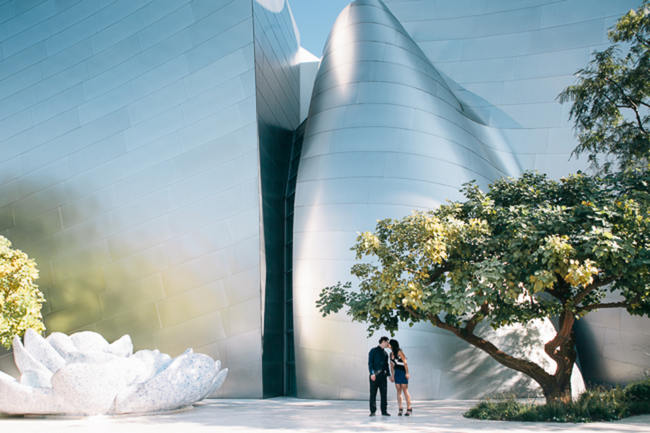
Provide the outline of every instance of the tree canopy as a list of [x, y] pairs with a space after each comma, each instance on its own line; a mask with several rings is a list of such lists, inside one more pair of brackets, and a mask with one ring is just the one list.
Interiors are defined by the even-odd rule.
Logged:
[[[577, 173], [557, 181], [540, 174], [527, 172], [520, 179], [501, 179], [491, 184], [488, 192], [482, 192], [474, 182], [462, 188], [467, 201], [446, 203], [435, 210], [414, 213], [401, 219], [385, 219], [378, 222], [375, 231], [360, 234], [353, 248], [357, 261], [350, 272], [359, 279], [358, 290], [351, 290], [351, 283], [333, 285], [322, 290], [317, 305], [324, 316], [345, 307], [353, 320], [367, 323], [369, 333], [382, 327], [394, 333], [401, 323], [427, 321], [454, 334], [487, 353], [504, 365], [526, 374], [539, 383], [548, 401], [570, 398], [570, 375], [576, 358], [573, 323], [595, 309], [622, 307], [634, 315], [650, 314], [650, 222], [647, 171], [636, 170], [600, 178]], [[558, 365], [553, 375], [532, 361], [511, 356], [475, 333], [478, 324], [486, 319], [495, 328], [510, 324], [525, 324], [532, 319], [559, 317], [559, 329], [555, 338], [545, 343], [545, 351]], [[609, 302], [604, 300], [607, 292], [620, 292], [620, 300]]]
[[595, 52], [589, 65], [577, 72], [578, 81], [575, 85], [567, 87], [559, 96], [560, 102], [572, 102], [570, 115], [573, 120], [579, 143], [573, 153], [577, 155], [587, 153], [591, 163], [603, 173], [616, 169], [639, 168], [647, 169], [650, 159], [650, 0], [644, 0], [642, 6], [624, 15], [607, 35], [612, 43], [606, 50]]
[[38, 278], [38, 272], [35, 261], [31, 259], [23, 252], [11, 247], [11, 241], [0, 235], [0, 345], [10, 349], [14, 335], [22, 336], [27, 329], [31, 328], [39, 332], [43, 331], [45, 327], [42, 321], [41, 308], [45, 300], [34, 281]]

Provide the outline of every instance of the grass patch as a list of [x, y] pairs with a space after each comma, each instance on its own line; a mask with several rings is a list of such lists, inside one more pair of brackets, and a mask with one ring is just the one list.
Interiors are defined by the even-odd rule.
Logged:
[[489, 399], [482, 401], [465, 413], [464, 417], [488, 420], [524, 421], [549, 422], [580, 422], [611, 421], [634, 415], [650, 413], [650, 378], [642, 381], [633, 383], [624, 388], [618, 387], [611, 389], [600, 388], [587, 391], [580, 396], [578, 400], [568, 404], [557, 403], [549, 404], [537, 404], [521, 402], [512, 397], [504, 400], [493, 400]]

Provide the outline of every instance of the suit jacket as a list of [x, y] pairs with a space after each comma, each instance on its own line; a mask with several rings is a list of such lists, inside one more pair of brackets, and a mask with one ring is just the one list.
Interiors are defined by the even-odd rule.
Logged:
[[386, 376], [390, 376], [390, 370], [388, 364], [388, 356], [385, 351], [381, 346], [377, 346], [370, 350], [368, 357], [368, 366], [370, 375], [374, 374], [378, 374], [383, 371], [386, 375]]

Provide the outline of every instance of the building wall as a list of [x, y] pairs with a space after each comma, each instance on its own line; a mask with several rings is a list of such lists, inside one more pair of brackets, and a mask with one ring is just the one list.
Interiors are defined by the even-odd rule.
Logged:
[[[350, 251], [358, 232], [373, 229], [377, 219], [407, 215], [413, 210], [436, 207], [446, 199], [459, 199], [461, 184], [475, 178], [484, 186], [497, 177], [519, 174], [520, 168], [508, 145], [498, 131], [477, 121], [466, 111], [446, 82], [389, 10], [378, 0], [358, 0], [345, 9], [338, 18], [327, 43], [315, 84], [306, 128], [296, 191], [294, 234], [294, 316], [295, 325], [298, 396], [326, 398], [364, 398], [367, 392], [367, 350], [377, 344], [378, 335], [367, 338], [364, 324], [353, 324], [343, 312], [323, 319], [315, 306], [320, 290], [325, 286], [352, 279], [349, 272], [355, 255]], [[529, 379], [515, 374], [450, 334], [426, 324], [418, 324], [413, 329], [400, 330], [398, 337], [408, 356], [413, 376], [412, 393], [420, 398], [473, 398], [486, 393], [515, 389], [524, 392], [533, 387]], [[552, 329], [550, 323], [531, 326], [531, 332], [548, 334]], [[523, 341], [525, 332], [521, 329], [509, 337], [517, 342]], [[542, 359], [532, 348], [522, 346], [516, 349]]]
[[[250, 0], [136, 0], [63, 2], [50, 0], [10, 0], [0, 6], [0, 232], [37, 261], [41, 274], [39, 283], [47, 298], [44, 311], [47, 331], [95, 330], [112, 339], [130, 332], [137, 348], [157, 348], [176, 356], [188, 346], [220, 359], [231, 372], [219, 395], [243, 397], [262, 397], [260, 225], [260, 193], [252, 5]], [[2, 368], [10, 371], [11, 358], [6, 354], [1, 361]]]
[[435, 66], [453, 82], [454, 93], [485, 123], [499, 128], [517, 154], [523, 168], [536, 169], [557, 177], [584, 167], [586, 161], [568, 157], [576, 142], [568, 116], [569, 104], [562, 105], [555, 99], [563, 89], [574, 82], [573, 74], [587, 64], [593, 51], [608, 46], [607, 31], [621, 15], [640, 4], [639, 0], [596, 1], [592, 0], [501, 0], [497, 1], [475, 0], [446, 1], [442, 0], [385, 0], [386, 4]]
[[[623, 13], [640, 6], [640, 0], [595, 1], [591, 0], [503, 0], [497, 1], [475, 0], [385, 0], [386, 4], [438, 70], [445, 74], [454, 92], [484, 123], [497, 127], [516, 154], [522, 168], [538, 170], [559, 177], [587, 166], [584, 159], [568, 158], [576, 143], [568, 113], [571, 104], [560, 105], [555, 98], [563, 89], [574, 82], [574, 73], [587, 65], [593, 51], [608, 47], [607, 31]], [[650, 367], [650, 332], [650, 319], [633, 317], [622, 310], [592, 312], [577, 324], [576, 331], [582, 342], [578, 346], [583, 374], [587, 381], [599, 383], [624, 383], [644, 377]]]
[[[349, 270], [355, 259], [350, 250], [358, 232], [374, 229], [376, 219], [408, 215], [413, 209], [432, 208], [448, 199], [460, 199], [459, 186], [473, 178], [483, 187], [500, 176], [520, 174], [524, 169], [536, 169], [558, 177], [585, 166], [585, 161], [567, 160], [575, 144], [568, 118], [568, 109], [555, 102], [556, 95], [572, 81], [572, 74], [587, 63], [590, 52], [606, 43], [606, 27], [636, 2], [543, 1], [461, 1], [357, 0], [342, 12], [330, 34], [316, 80], [306, 129], [296, 192], [296, 217], [294, 229], [294, 305], [298, 395], [334, 398], [364, 398], [368, 384], [364, 375], [366, 350], [360, 350], [359, 343], [366, 340], [368, 349], [376, 344], [377, 335], [367, 338], [364, 325], [354, 324], [342, 313], [322, 319], [314, 304], [322, 287], [352, 279]], [[472, 398], [499, 391], [527, 393], [537, 388], [530, 380], [504, 368], [450, 334], [420, 323], [414, 329], [402, 328], [397, 336], [407, 351], [416, 381], [410, 387], [419, 398]], [[627, 343], [614, 362], [604, 361], [622, 376], [624, 366], [632, 367], [634, 377], [647, 366], [647, 334], [630, 326], [606, 313], [594, 313], [591, 318], [607, 329], [605, 340], [595, 335], [596, 347], [613, 346], [616, 336]], [[494, 335], [501, 347], [533, 358], [552, 368], [539, 343], [555, 333], [550, 322], [544, 322]], [[575, 386], [581, 387], [580, 373], [576, 371]], [[607, 353], [611, 360], [612, 350], [598, 351], [600, 357]], [[586, 368], [589, 380], [594, 377], [594, 369]]]
[[[554, 101], [555, 94], [570, 82], [571, 73], [585, 64], [592, 49], [604, 46], [605, 28], [636, 1], [465, 0], [458, 2], [429, 0], [360, 0], [342, 14], [332, 32], [315, 84], [309, 118], [296, 138], [294, 131], [304, 116], [306, 81], [316, 63], [305, 64], [299, 53], [299, 39], [287, 0], [120, 0], [112, 1], [0, 0], [0, 233], [37, 260], [47, 301], [43, 312], [48, 331], [95, 330], [112, 340], [130, 332], [137, 348], [158, 348], [175, 356], [188, 346], [219, 359], [232, 371], [218, 396], [253, 397], [275, 395], [290, 382], [290, 282], [294, 285], [298, 395], [311, 397], [366, 398], [365, 355], [376, 339], [367, 340], [363, 325], [352, 325], [344, 315], [322, 319], [315, 310], [314, 299], [323, 286], [348, 279], [356, 231], [371, 229], [378, 218], [399, 216], [458, 197], [460, 183], [476, 178], [483, 187], [494, 178], [534, 167], [558, 177], [584, 163], [566, 161], [573, 142], [566, 110]], [[421, 397], [472, 397], [499, 389], [529, 389], [531, 383], [502, 369], [455, 338], [424, 324], [399, 335], [413, 361], [414, 393]], [[583, 366], [599, 381], [627, 380], [648, 367], [646, 322], [617, 313], [593, 313], [582, 330], [593, 340], [580, 354], [604, 361]], [[0, 369], [12, 371], [10, 354], [2, 353]], [[513, 349], [526, 351], [522, 334], [514, 336]], [[546, 323], [532, 329], [540, 336], [552, 331]], [[295, 222], [292, 207], [295, 181]]]
[[286, 383], [293, 382], [293, 372], [286, 368], [288, 361], [287, 329], [292, 325], [285, 320], [285, 311], [287, 307], [285, 276], [287, 265], [284, 254], [287, 237], [292, 237], [285, 229], [285, 198], [294, 131], [300, 123], [300, 72], [298, 62], [299, 45], [297, 32], [288, 2], [284, 0], [257, 0], [253, 2], [254, 23], [257, 113], [259, 136], [260, 179], [261, 183], [263, 227], [263, 255], [265, 275], [263, 279], [263, 368], [264, 396], [284, 395]]

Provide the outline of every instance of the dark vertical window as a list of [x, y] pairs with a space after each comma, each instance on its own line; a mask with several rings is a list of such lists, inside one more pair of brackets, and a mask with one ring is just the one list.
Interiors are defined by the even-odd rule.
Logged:
[[294, 347], [293, 312], [293, 290], [292, 286], [293, 268], [293, 237], [294, 203], [297, 177], [304, 135], [304, 121], [294, 134], [289, 165], [285, 197], [284, 201], [285, 205], [284, 231], [285, 235], [284, 252], [284, 337], [285, 344], [284, 367], [284, 396], [296, 396], [296, 377]]
[[296, 395], [293, 323], [292, 269], [294, 200], [298, 167], [304, 129], [303, 124], [295, 132], [260, 125], [260, 158], [264, 237], [266, 268], [263, 346], [263, 394], [265, 398], [277, 396], [291, 396]]

